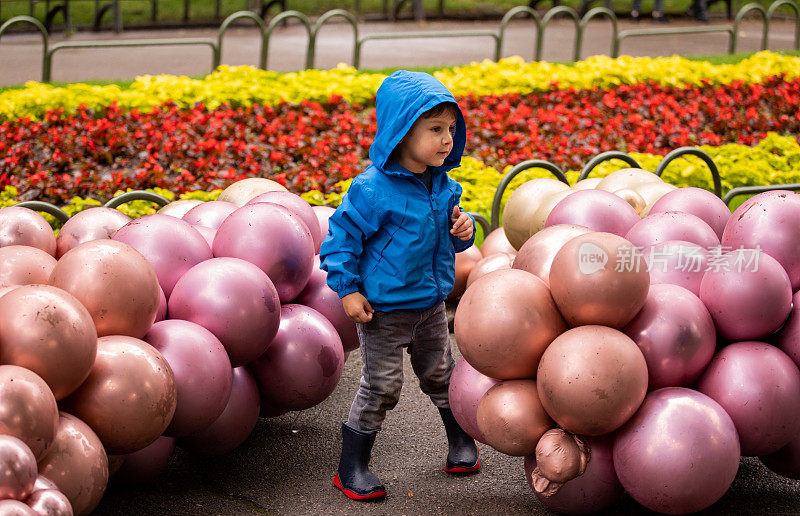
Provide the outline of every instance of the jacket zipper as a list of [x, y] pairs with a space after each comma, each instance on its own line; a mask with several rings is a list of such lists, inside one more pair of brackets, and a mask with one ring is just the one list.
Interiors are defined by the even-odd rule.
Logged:
[[[438, 224], [438, 211], [435, 205], [435, 196], [433, 192], [433, 184], [429, 193], [423, 181], [416, 177], [412, 178], [420, 184], [425, 192], [428, 192], [429, 201], [434, 220], [436, 237], [432, 263], [432, 270], [434, 279], [436, 286], [437, 297], [442, 296], [440, 283], [439, 283], [435, 268], [435, 260], [438, 253], [440, 238]], [[433, 182], [433, 177], [431, 179]]]

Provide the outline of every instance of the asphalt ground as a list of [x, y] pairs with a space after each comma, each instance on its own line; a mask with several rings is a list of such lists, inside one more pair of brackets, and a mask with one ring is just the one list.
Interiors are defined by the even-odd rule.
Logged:
[[[209, 46], [187, 46], [77, 49], [59, 50], [53, 56], [52, 81], [125, 80], [145, 74], [205, 75], [211, 70], [211, 51]], [[465, 64], [493, 57], [494, 42], [491, 37], [472, 37], [434, 38], [366, 41], [362, 49], [361, 67], [368, 69], [409, 66], [444, 66]], [[621, 54], [644, 56], [724, 54], [728, 48], [728, 37], [725, 32], [704, 34], [637, 37], [623, 40], [620, 50]], [[4, 34], [0, 43], [0, 86], [18, 85], [30, 80], [41, 80], [42, 43], [40, 35], [29, 33]], [[268, 68], [277, 72], [303, 69], [307, 44], [306, 29], [297, 23], [275, 28], [269, 44]], [[499, 20], [483, 21], [377, 22], [359, 24], [360, 34], [485, 31], [499, 31]], [[315, 66], [326, 69], [335, 67], [339, 63], [352, 64], [353, 32], [350, 25], [333, 20], [321, 29], [318, 39]], [[66, 41], [82, 42], [115, 39], [211, 38], [216, 40], [217, 31], [213, 29], [175, 29], [156, 31], [125, 31], [118, 35], [111, 33], [78, 33], [67, 38], [60, 32], [53, 32], [49, 46]], [[232, 65], [257, 65], [260, 48], [259, 32], [253, 27], [234, 26], [224, 36], [221, 63]], [[544, 61], [571, 61], [575, 36], [574, 23], [557, 17], [546, 27], [542, 54]], [[535, 26], [531, 20], [515, 19], [508, 26], [502, 50], [502, 56], [518, 55], [532, 60], [536, 36]], [[582, 57], [599, 54], [609, 54], [611, 50], [611, 24], [604, 19], [595, 19], [588, 24], [584, 34]], [[775, 18], [771, 23], [769, 48], [773, 50], [790, 50], [794, 40], [794, 22]], [[747, 18], [740, 27], [737, 52], [752, 52], [760, 49], [762, 21]], [[697, 27], [706, 25], [687, 18], [677, 18], [666, 24], [655, 24], [646, 17], [637, 25], [625, 19], [619, 21], [619, 31], [635, 28]], [[718, 17], [711, 20], [712, 25], [732, 25], [731, 21]]]
[[[382, 502], [357, 502], [348, 499], [332, 485], [341, 447], [340, 423], [346, 416], [360, 377], [361, 359], [354, 351], [345, 365], [339, 385], [329, 398], [316, 407], [270, 419], [261, 418], [247, 442], [223, 457], [201, 457], [178, 449], [165, 473], [148, 484], [133, 486], [111, 484], [95, 514], [103, 515], [318, 515], [322, 514], [373, 515], [487, 515], [551, 514], [548, 508], [540, 503], [525, 481], [523, 458], [506, 456], [485, 445], [479, 445], [483, 467], [479, 473], [465, 477], [453, 477], [443, 472], [447, 446], [446, 436], [438, 413], [427, 396], [423, 395], [406, 354], [404, 371], [405, 381], [399, 404], [388, 415], [373, 450], [372, 470], [385, 484], [389, 495]], [[732, 487], [722, 499], [701, 514], [713, 515], [752, 514], [800, 514], [800, 483], [775, 475], [754, 458], [744, 458]], [[652, 514], [626, 495], [604, 514]], [[452, 335], [451, 344], [455, 357], [460, 356]]]

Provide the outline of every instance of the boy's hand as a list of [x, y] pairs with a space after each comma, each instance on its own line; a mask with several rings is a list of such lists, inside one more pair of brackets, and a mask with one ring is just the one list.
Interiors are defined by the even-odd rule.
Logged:
[[348, 317], [356, 323], [366, 323], [371, 321], [373, 310], [366, 298], [359, 292], [354, 292], [347, 295], [342, 298], [343, 307]]
[[454, 206], [451, 218], [453, 223], [452, 228], [450, 231], [453, 235], [460, 239], [465, 241], [471, 239], [473, 232], [473, 222], [469, 215], [461, 212], [459, 206]]

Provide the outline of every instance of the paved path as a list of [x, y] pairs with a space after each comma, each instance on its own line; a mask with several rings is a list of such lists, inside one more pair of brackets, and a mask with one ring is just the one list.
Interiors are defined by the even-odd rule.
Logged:
[[[166, 73], [197, 76], [209, 73], [211, 66], [211, 50], [206, 46], [69, 49], [54, 53], [52, 79], [56, 81], [69, 81], [113, 79], [132, 79], [137, 75]], [[460, 38], [367, 41], [362, 50], [361, 67], [371, 69], [389, 67], [458, 65], [493, 57], [494, 41], [487, 37], [464, 37]], [[622, 42], [621, 53], [632, 55], [705, 55], [727, 53], [728, 37], [725, 33], [630, 38]], [[41, 80], [42, 38], [35, 34], [6, 34], [0, 42], [0, 86], [21, 84], [28, 80]], [[268, 68], [281, 71], [296, 70], [304, 67], [307, 38], [304, 28], [298, 24], [276, 28], [270, 41]], [[316, 67], [331, 68], [341, 62], [352, 63], [353, 35], [350, 25], [332, 22], [319, 32]], [[359, 29], [362, 35], [396, 32], [499, 30], [499, 21], [451, 22], [436, 22], [361, 23]], [[257, 29], [248, 27], [234, 27], [226, 34], [223, 42], [222, 63], [234, 65], [246, 64], [257, 65], [260, 43]], [[568, 61], [572, 59], [575, 28], [570, 20], [556, 19], [546, 28], [543, 58], [549, 61]], [[126, 39], [183, 38], [216, 38], [216, 29], [180, 29], [165, 31], [127, 31], [118, 36], [111, 33], [82, 33], [71, 36], [68, 41], [84, 41], [117, 38]], [[535, 29], [532, 21], [519, 19], [508, 25], [502, 56], [518, 55], [531, 60], [535, 43]], [[611, 53], [611, 23], [598, 19], [589, 23], [585, 34], [582, 56]], [[794, 23], [774, 19], [771, 29], [770, 48], [776, 50], [791, 49], [794, 35]], [[741, 25], [737, 52], [759, 50], [762, 23], [752, 19]], [[619, 29], [662, 27], [646, 19], [637, 25], [620, 19]], [[669, 27], [701, 25], [685, 19], [675, 19]], [[55, 33], [51, 45], [65, 40], [62, 33]], [[730, 24], [726, 19], [714, 19], [713, 24]]]
[[[338, 514], [359, 515], [478, 515], [549, 514], [549, 510], [539, 502], [524, 480], [523, 458], [503, 455], [484, 445], [480, 447], [483, 466], [481, 473], [465, 478], [453, 478], [443, 472], [446, 438], [438, 414], [428, 398], [422, 394], [406, 354], [404, 387], [398, 407], [390, 412], [375, 445], [372, 464], [374, 472], [385, 482], [389, 496], [381, 503], [358, 503], [345, 498], [331, 483], [341, 447], [340, 421], [345, 418], [359, 379], [361, 363], [357, 352], [351, 355], [337, 389], [326, 401], [314, 408], [273, 419], [261, 419], [251, 437], [238, 449], [221, 458], [201, 458], [179, 450], [166, 473], [150, 484], [141, 486], [110, 486], [96, 513], [112, 515], [221, 514], [230, 515], [283, 514], [300, 515]], [[726, 516], [733, 514], [800, 514], [800, 482], [784, 479], [767, 470], [757, 459], [742, 459], [739, 473], [730, 491], [704, 514]], [[608, 514], [651, 514], [625, 495]], [[451, 344], [457, 356], [455, 341]]]

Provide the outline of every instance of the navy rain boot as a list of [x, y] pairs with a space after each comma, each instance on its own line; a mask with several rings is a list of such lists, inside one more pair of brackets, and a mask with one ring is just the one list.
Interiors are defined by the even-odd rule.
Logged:
[[449, 452], [447, 457], [445, 471], [452, 474], [466, 474], [476, 472], [481, 468], [477, 447], [473, 438], [462, 429], [456, 420], [451, 410], [438, 408], [445, 427], [449, 445]]
[[386, 494], [385, 488], [377, 478], [369, 469], [368, 465], [371, 457], [371, 452], [377, 432], [364, 432], [351, 428], [342, 422], [342, 450], [338, 469], [333, 481], [334, 485], [350, 498], [356, 500], [371, 500], [384, 498]]

